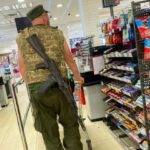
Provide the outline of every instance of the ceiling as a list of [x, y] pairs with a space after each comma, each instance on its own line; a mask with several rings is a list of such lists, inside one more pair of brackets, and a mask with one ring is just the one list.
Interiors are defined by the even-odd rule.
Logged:
[[[78, 4], [78, 0], [24, 0], [24, 2], [18, 2], [18, 0], [1, 0], [0, 3], [0, 48], [0, 54], [1, 52], [9, 50], [13, 48], [14, 50], [16, 47], [15, 41], [17, 34], [17, 33], [15, 25], [14, 18], [25, 16], [28, 11], [33, 7], [39, 4], [43, 4], [45, 8], [45, 9], [49, 11], [50, 21], [52, 25], [58, 25], [70, 23], [80, 21], [79, 16], [76, 17], [75, 15], [79, 13]], [[62, 7], [57, 8], [57, 4], [62, 4]]]
[[[16, 48], [15, 40], [17, 35], [17, 33], [15, 25], [14, 18], [18, 17], [25, 16], [28, 11], [33, 7], [39, 4], [43, 4], [45, 8], [49, 11], [50, 21], [52, 25], [66, 25], [70, 24], [74, 22], [79, 22], [80, 20], [79, 11], [78, 0], [21, 0], [25, 2], [17, 2], [20, 0], [0, 0], [0, 48], [0, 54], [4, 51], [9, 51]], [[110, 12], [109, 9], [102, 9], [101, 2], [101, 0], [98, 1], [100, 1], [100, 5], [95, 9], [99, 14], [100, 17], [104, 18], [109, 15]], [[131, 0], [122, 0], [121, 5], [115, 8], [116, 12], [128, 6], [128, 5]], [[62, 7], [57, 8], [57, 4], [62, 4]]]

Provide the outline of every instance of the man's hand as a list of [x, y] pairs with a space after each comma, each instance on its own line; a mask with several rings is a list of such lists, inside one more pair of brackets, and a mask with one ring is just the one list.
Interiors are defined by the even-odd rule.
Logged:
[[80, 76], [74, 76], [74, 78], [75, 82], [79, 82], [80, 84], [84, 84], [84, 78]]

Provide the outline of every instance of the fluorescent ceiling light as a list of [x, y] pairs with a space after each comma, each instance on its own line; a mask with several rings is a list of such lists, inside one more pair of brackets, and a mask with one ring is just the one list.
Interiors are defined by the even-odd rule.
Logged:
[[57, 8], [60, 8], [64, 5], [61, 4], [57, 4]]
[[1, 24], [5, 24], [4, 20], [3, 22], [2, 20]]
[[18, 0], [19, 3], [20, 1], [20, 3], [25, 1], [23, 0]]
[[15, 5], [12, 5], [12, 8], [15, 9], [16, 9]]
[[78, 14], [74, 15], [77, 17], [80, 17], [80, 15]]
[[26, 3], [24, 3], [20, 6], [23, 8], [27, 8], [27, 7]]
[[9, 6], [4, 6], [3, 9], [5, 10], [9, 10], [10, 9]]
[[29, 5], [31, 8], [33, 5], [31, 1]]
[[59, 18], [55, 17], [52, 19], [56, 20]]
[[16, 21], [12, 20], [10, 21], [13, 23]]
[[19, 5], [17, 3], [15, 6], [16, 9], [19, 9]]

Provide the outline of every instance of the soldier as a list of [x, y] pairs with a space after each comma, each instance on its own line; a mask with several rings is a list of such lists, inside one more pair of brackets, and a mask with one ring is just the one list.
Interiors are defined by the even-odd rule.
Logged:
[[[79, 127], [78, 123], [77, 118], [72, 107], [71, 107], [63, 93], [59, 89], [57, 85], [56, 85], [49, 89], [49, 91], [44, 95], [40, 95], [36, 93], [44, 81], [48, 80], [49, 70], [36, 70], [36, 65], [41, 63], [44, 61], [40, 57], [29, 44], [26, 39], [32, 34], [36, 34], [43, 44], [45, 48], [47, 55], [55, 61], [65, 80], [67, 74], [66, 70], [65, 63], [69, 66], [73, 73], [76, 81], [81, 81], [83, 84], [84, 80], [81, 76], [73, 59], [70, 51], [62, 32], [56, 28], [51, 27], [49, 24], [49, 18], [47, 12], [42, 5], [38, 5], [31, 10], [27, 13], [27, 17], [32, 21], [32, 27], [24, 29], [17, 37], [17, 42], [19, 49], [19, 62], [21, 67], [21, 73], [24, 79], [27, 83], [29, 88], [33, 110], [33, 115], [35, 119], [34, 125], [36, 130], [42, 133], [45, 145], [47, 150], [63, 150], [63, 147], [64, 146], [66, 150], [83, 150], [82, 144], [80, 140]], [[58, 125], [57, 120], [57, 116], [59, 116], [59, 122], [63, 125], [64, 133], [63, 146], [60, 141]]]

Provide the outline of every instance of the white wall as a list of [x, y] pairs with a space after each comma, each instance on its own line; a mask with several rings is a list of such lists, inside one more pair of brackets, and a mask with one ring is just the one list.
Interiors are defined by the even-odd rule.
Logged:
[[76, 22], [74, 22], [67, 24], [61, 25], [60, 28], [62, 30], [65, 37], [69, 45], [69, 39], [78, 38], [83, 37], [83, 33], [82, 26], [80, 21]]
[[97, 25], [99, 21], [99, 9], [98, 9], [101, 4], [101, 1], [99, 0], [79, 0], [80, 10], [81, 19], [82, 23], [85, 36], [94, 35], [94, 46], [96, 46], [101, 45], [99, 37], [100, 36], [100, 32], [97, 26]]

